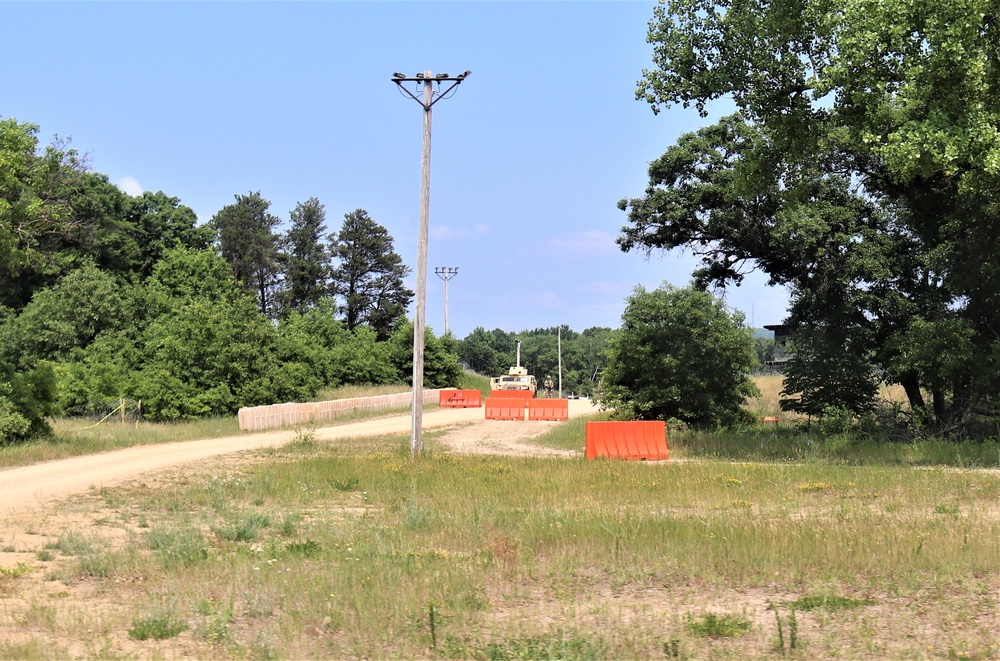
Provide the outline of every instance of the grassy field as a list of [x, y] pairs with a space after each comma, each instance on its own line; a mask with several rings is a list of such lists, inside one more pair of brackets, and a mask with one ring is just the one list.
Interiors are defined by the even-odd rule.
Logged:
[[[325, 444], [304, 430], [289, 445], [157, 481], [92, 491], [64, 507], [23, 521], [0, 550], [12, 561], [0, 563], [0, 659], [345, 658], [528, 659], [729, 659], [762, 658], [991, 659], [1000, 655], [1000, 474], [930, 464], [996, 465], [997, 445], [962, 445], [938, 462], [930, 446], [889, 451], [860, 439], [809, 437], [783, 422], [779, 425], [712, 436], [683, 432], [670, 439], [672, 461], [648, 463], [453, 455], [442, 451], [439, 432], [425, 432], [425, 458], [411, 461], [407, 437], [390, 437]], [[585, 421], [573, 419], [537, 442], [543, 446], [582, 450]]]
[[[412, 462], [405, 438], [381, 438], [326, 445], [303, 432], [288, 446], [247, 457], [242, 463], [177, 476], [160, 483], [94, 491], [65, 510], [24, 522], [24, 533], [4, 542], [7, 552], [31, 553], [28, 559], [0, 569], [0, 591], [4, 596], [0, 658], [225, 658], [244, 659], [367, 658], [540, 659], [759, 658], [763, 657], [969, 659], [995, 658], [1000, 576], [1000, 479], [995, 472], [803, 463], [683, 460], [683, 443], [672, 446], [677, 460], [655, 463], [455, 456], [439, 451], [436, 433], [427, 433], [425, 459]], [[541, 443], [570, 446], [573, 421]]]
[[[426, 461], [410, 462], [404, 439], [388, 438], [331, 447], [315, 443], [303, 434], [297, 442], [232, 469], [192, 474], [158, 486], [105, 490], [91, 495], [90, 525], [59, 530], [54, 518], [30, 525], [49, 540], [35, 550], [30, 569], [49, 578], [47, 595], [6, 611], [28, 636], [0, 644], [4, 658], [70, 658], [73, 643], [96, 631], [94, 655], [220, 658], [661, 658], [739, 658], [776, 654], [778, 646], [804, 658], [990, 658], [994, 653], [1000, 540], [997, 511], [1000, 482], [995, 475], [974, 472], [696, 461], [657, 464], [459, 457], [436, 453], [432, 436]], [[17, 565], [0, 579], [7, 596], [18, 593]]]

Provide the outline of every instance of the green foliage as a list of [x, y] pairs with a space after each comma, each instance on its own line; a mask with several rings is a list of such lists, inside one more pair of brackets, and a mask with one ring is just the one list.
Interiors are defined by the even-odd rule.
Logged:
[[208, 546], [200, 531], [190, 526], [178, 526], [176, 527], [159, 527], [153, 528], [146, 532], [145, 538], [148, 548], [158, 554], [165, 568], [170, 569], [193, 566], [202, 562], [208, 558]]
[[[792, 324], [809, 327], [836, 326], [840, 335], [868, 345], [870, 367], [903, 384], [911, 409], [929, 423], [965, 429], [978, 413], [991, 412], [1000, 392], [995, 367], [1000, 352], [994, 331], [1000, 319], [1000, 262], [993, 247], [1000, 217], [1000, 148], [996, 139], [1000, 125], [996, 15], [992, 0], [927, 5], [895, 0], [880, 3], [852, 0], [834, 6], [824, 0], [765, 4], [669, 0], [655, 8], [649, 31], [655, 68], [645, 71], [636, 94], [655, 110], [673, 104], [694, 105], [703, 113], [711, 100], [730, 96], [741, 113], [683, 138], [650, 168], [650, 186], [643, 199], [622, 201], [631, 221], [621, 240], [624, 249], [689, 247], [704, 256], [702, 278], [721, 284], [739, 281], [747, 266], [759, 266], [774, 282], [793, 288]], [[924, 391], [932, 394], [931, 408], [924, 401]]]
[[230, 522], [225, 525], [213, 527], [213, 532], [218, 538], [234, 542], [246, 542], [253, 541], [263, 529], [267, 528], [270, 524], [268, 517], [264, 515], [251, 513], [239, 517], [238, 520]]
[[34, 568], [31, 564], [24, 562], [18, 562], [14, 567], [0, 567], [0, 579], [5, 578], [20, 578], [31, 572]]
[[130, 313], [131, 292], [109, 273], [99, 270], [94, 264], [87, 264], [80, 269], [70, 272], [51, 288], [37, 291], [29, 304], [16, 316], [0, 327], [0, 350], [3, 358], [25, 368], [41, 360], [62, 360], [67, 358], [74, 349], [85, 347], [104, 331], [121, 329]]
[[312, 394], [295, 379], [296, 373], [278, 370], [269, 348], [274, 344], [276, 331], [267, 319], [260, 315], [253, 301], [236, 292], [230, 300], [213, 303], [193, 301], [155, 319], [144, 331], [141, 338], [145, 356], [134, 379], [134, 396], [141, 399], [151, 420], [183, 419], [231, 413], [242, 406], [285, 400], [305, 399]]
[[[440, 388], [457, 387], [463, 371], [458, 363], [457, 342], [450, 336], [439, 338], [430, 330], [426, 328], [424, 338], [424, 388]], [[413, 326], [411, 321], [404, 321], [393, 334], [390, 342], [393, 362], [400, 379], [412, 384], [413, 370]]]
[[[103, 195], [114, 197], [113, 187], [96, 175], [88, 175], [76, 153], [56, 143], [40, 153], [36, 135], [39, 127], [9, 119], [0, 119], [0, 202], [0, 303], [18, 309], [28, 302], [36, 289], [50, 284], [78, 265], [77, 260], [86, 254], [91, 259], [104, 256], [104, 251], [92, 250], [94, 236], [103, 230], [102, 206], [108, 201]], [[82, 199], [88, 209], [76, 209], [75, 204]], [[102, 196], [92, 189], [103, 184]], [[117, 202], [124, 197], [119, 191]]]
[[270, 202], [262, 198], [259, 191], [235, 196], [235, 203], [225, 206], [209, 222], [215, 231], [220, 252], [231, 270], [232, 277], [243, 286], [244, 291], [255, 296], [260, 313], [267, 315], [272, 311], [274, 288], [278, 272], [277, 257], [277, 238], [272, 229], [280, 223], [278, 218], [269, 212]]
[[343, 314], [348, 329], [353, 330], [361, 325], [367, 325], [373, 329], [380, 340], [386, 340], [397, 328], [401, 318], [415, 293], [405, 288], [404, 281], [410, 270], [394, 250], [392, 238], [384, 227], [375, 222], [363, 208], [345, 215], [341, 229], [335, 234], [330, 235], [330, 251], [336, 262], [331, 278], [331, 291], [343, 301]]
[[826, 594], [818, 595], [817, 594], [804, 596], [787, 604], [798, 611], [809, 611], [818, 609], [822, 609], [833, 612], [833, 611], [853, 609], [877, 604], [874, 600], [868, 599], [858, 599], [843, 596]]
[[477, 657], [495, 661], [512, 661], [516, 660], [533, 661], [542, 661], [554, 659], [596, 659], [607, 658], [606, 644], [599, 637], [576, 634], [556, 630], [541, 636], [521, 636], [487, 644]]
[[43, 363], [27, 371], [15, 371], [14, 366], [0, 361], [0, 445], [20, 442], [50, 430], [46, 418], [54, 413], [56, 396], [55, 377], [50, 365]]
[[152, 615], [141, 617], [134, 620], [128, 632], [129, 637], [141, 641], [150, 639], [157, 640], [163, 640], [174, 637], [187, 629], [187, 625], [171, 614], [156, 613]]
[[832, 411], [846, 411], [849, 418], [873, 411], [875, 397], [878, 391], [878, 383], [866, 350], [856, 339], [842, 334], [839, 329], [800, 328], [795, 332], [792, 344], [793, 355], [783, 371], [785, 376], [780, 404], [782, 410], [793, 411], [815, 417], [837, 417], [827, 415]]
[[[332, 353], [332, 371], [333, 383], [350, 384], [372, 384], [395, 383], [405, 380], [405, 375], [400, 374], [394, 353], [395, 347], [392, 340], [385, 342], [378, 341], [375, 331], [367, 327], [358, 327], [350, 335], [347, 342], [337, 346]], [[411, 357], [412, 355], [412, 338], [411, 340]], [[410, 372], [412, 378], [412, 368]]]
[[484, 395], [488, 395], [490, 388], [490, 381], [488, 377], [483, 376], [471, 371], [463, 371], [457, 386], [459, 389], [474, 390], [480, 390]]
[[751, 329], [745, 326], [741, 314], [732, 312], [708, 293], [692, 287], [680, 289], [667, 284], [650, 292], [639, 286], [628, 299], [619, 333], [612, 341], [598, 399], [605, 407], [614, 409], [624, 418], [667, 420], [673, 418], [699, 426], [731, 425], [744, 420], [746, 415], [742, 408], [745, 397], [756, 394], [758, 390], [748, 376], [757, 363]]
[[210, 248], [213, 237], [213, 228], [208, 224], [197, 226], [197, 217], [193, 210], [181, 204], [178, 198], [168, 196], [161, 191], [154, 193], [146, 191], [140, 196], [129, 199], [126, 212], [126, 221], [130, 227], [128, 233], [135, 246], [135, 255], [129, 275], [138, 281], [151, 275], [155, 267], [170, 249], [183, 248], [199, 251]]
[[291, 213], [291, 225], [279, 241], [281, 250], [278, 257], [283, 277], [283, 287], [278, 295], [280, 308], [283, 316], [293, 311], [301, 312], [318, 304], [328, 294], [328, 281], [330, 273], [330, 257], [322, 242], [325, 231], [325, 207], [315, 198], [310, 198], [304, 203], [299, 202]]
[[316, 557], [322, 552], [323, 548], [321, 544], [310, 539], [307, 539], [301, 542], [291, 542], [286, 545], [286, 550], [292, 555], [304, 557]]
[[176, 304], [194, 300], [221, 301], [232, 295], [234, 280], [224, 260], [212, 250], [198, 250], [186, 248], [174, 248], [166, 251], [161, 260], [157, 262], [153, 269], [152, 275], [145, 283], [146, 297], [144, 301], [146, 307], [152, 308], [157, 312], [171, 310]]
[[[280, 239], [274, 232], [278, 220], [258, 191], [238, 196], [201, 227], [193, 211], [163, 192], [126, 196], [102, 174], [88, 172], [81, 157], [62, 140], [40, 149], [36, 126], [0, 117], [0, 443], [18, 442], [47, 431], [46, 418], [59, 410], [90, 415], [121, 399], [141, 400], [143, 414], [152, 421], [232, 414], [241, 406], [311, 399], [319, 388], [353, 384], [398, 383], [410, 374], [410, 341], [395, 336], [412, 295], [402, 282], [408, 272], [386, 231], [360, 209], [347, 215], [340, 233], [330, 236], [331, 251], [323, 245], [325, 209], [314, 197], [295, 206], [288, 231]], [[424, 365], [428, 386], [455, 386], [460, 376], [454, 339], [429, 337]], [[331, 288], [331, 253], [337, 257], [338, 269]]]
[[[515, 366], [516, 354], [516, 339], [521, 338], [521, 365], [541, 380], [545, 374], [551, 374], [554, 380], [558, 377], [559, 359], [559, 331], [557, 327], [531, 330], [517, 334], [496, 329], [489, 331], [478, 327], [458, 344], [458, 352], [462, 361], [475, 371], [488, 376], [496, 376], [507, 373], [510, 367]], [[561, 332], [562, 338], [562, 383], [564, 393], [574, 393], [578, 395], [591, 395], [601, 372], [606, 362], [605, 351], [614, 332], [610, 328], [593, 327], [578, 333], [564, 327]]]
[[766, 362], [774, 360], [775, 350], [775, 342], [773, 338], [757, 337], [755, 336], [754, 340], [759, 364], [763, 366]]
[[686, 626], [693, 634], [704, 637], [722, 638], [739, 636], [750, 631], [752, 627], [751, 622], [745, 617], [741, 615], [727, 614], [718, 615], [713, 613], [709, 613], [696, 618], [689, 615], [686, 620]]
[[460, 358], [474, 371], [487, 376], [494, 376], [506, 373], [510, 366], [514, 364], [515, 335], [498, 329], [487, 331], [482, 327], [477, 327], [469, 335], [464, 338], [459, 347]]

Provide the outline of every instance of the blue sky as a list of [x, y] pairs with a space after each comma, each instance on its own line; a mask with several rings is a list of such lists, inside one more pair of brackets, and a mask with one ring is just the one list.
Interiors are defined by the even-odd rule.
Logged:
[[[90, 157], [90, 165], [127, 191], [161, 190], [194, 209], [203, 223], [238, 195], [259, 190], [284, 221], [297, 202], [316, 196], [326, 207], [328, 232], [338, 230], [345, 214], [363, 208], [394, 237], [396, 249], [410, 267], [416, 267], [423, 111], [390, 81], [393, 72], [472, 73], [454, 95], [434, 105], [426, 321], [439, 335], [444, 329], [444, 282], [434, 275], [435, 265], [460, 268], [449, 284], [449, 327], [461, 339], [478, 326], [515, 331], [565, 324], [577, 331], [593, 326], [618, 327], [626, 298], [635, 286], [686, 285], [697, 260], [690, 255], [622, 253], [614, 242], [627, 218], [615, 205], [620, 198], [641, 196], [647, 183], [647, 166], [683, 133], [697, 129], [730, 109], [717, 106], [705, 121], [693, 111], [674, 107], [657, 115], [633, 96], [643, 68], [651, 66], [651, 46], [644, 41], [655, 2], [142, 2], [0, 2], [4, 38], [0, 42], [0, 115], [38, 124], [43, 143], [57, 134]], [[758, 326], [782, 321], [788, 303], [785, 290], [766, 287], [763, 276], [751, 276], [742, 287], [731, 289], [725, 299]]]

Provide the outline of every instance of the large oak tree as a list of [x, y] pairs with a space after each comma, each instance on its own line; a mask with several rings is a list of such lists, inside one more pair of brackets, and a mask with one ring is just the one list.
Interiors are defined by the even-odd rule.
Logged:
[[[985, 0], [934, 3], [905, 0], [802, 0], [752, 1], [671, 0], [656, 8], [647, 39], [654, 45], [654, 68], [645, 71], [636, 96], [657, 110], [670, 104], [693, 105], [705, 114], [710, 101], [733, 98], [741, 114], [683, 139], [650, 168], [650, 186], [643, 199], [622, 201], [631, 219], [622, 236], [622, 248], [695, 247], [706, 260], [702, 276], [719, 284], [738, 282], [746, 268], [761, 267], [775, 282], [791, 286], [794, 304], [791, 320], [812, 334], [831, 329], [822, 346], [840, 336], [839, 351], [851, 351], [903, 385], [914, 409], [925, 409], [923, 391], [931, 392], [930, 418], [942, 425], [963, 426], [975, 412], [991, 412], [1000, 389], [995, 373], [1000, 351], [995, 329], [1000, 327], [1000, 260], [997, 253], [1000, 224], [1000, 41], [995, 3]], [[960, 342], [926, 345], [930, 337], [958, 337]]]

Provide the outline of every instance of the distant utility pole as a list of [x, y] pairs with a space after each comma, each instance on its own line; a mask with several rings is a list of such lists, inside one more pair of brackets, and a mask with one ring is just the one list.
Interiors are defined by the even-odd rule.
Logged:
[[[392, 81], [397, 84], [398, 88], [420, 104], [424, 109], [422, 163], [420, 224], [419, 228], [414, 320], [413, 377], [411, 451], [412, 457], [419, 457], [422, 451], [422, 421], [425, 315], [426, 272], [429, 213], [431, 136], [431, 109], [436, 102], [444, 98], [472, 72], [468, 71], [454, 78], [445, 73], [434, 75], [428, 70], [411, 78], [397, 72], [393, 74]], [[405, 87], [406, 82], [423, 83], [423, 95], [422, 99]], [[440, 92], [441, 83], [452, 83], [444, 91]], [[438, 92], [434, 93], [433, 84], [438, 83]]]
[[435, 274], [439, 276], [444, 282], [444, 334], [447, 335], [449, 331], [448, 314], [448, 281], [458, 275], [458, 267], [435, 267]]
[[558, 395], [561, 400], [563, 395], [562, 390], [562, 371], [561, 348], [561, 334], [562, 324], [559, 325], [557, 332], [557, 344], [558, 366]]

